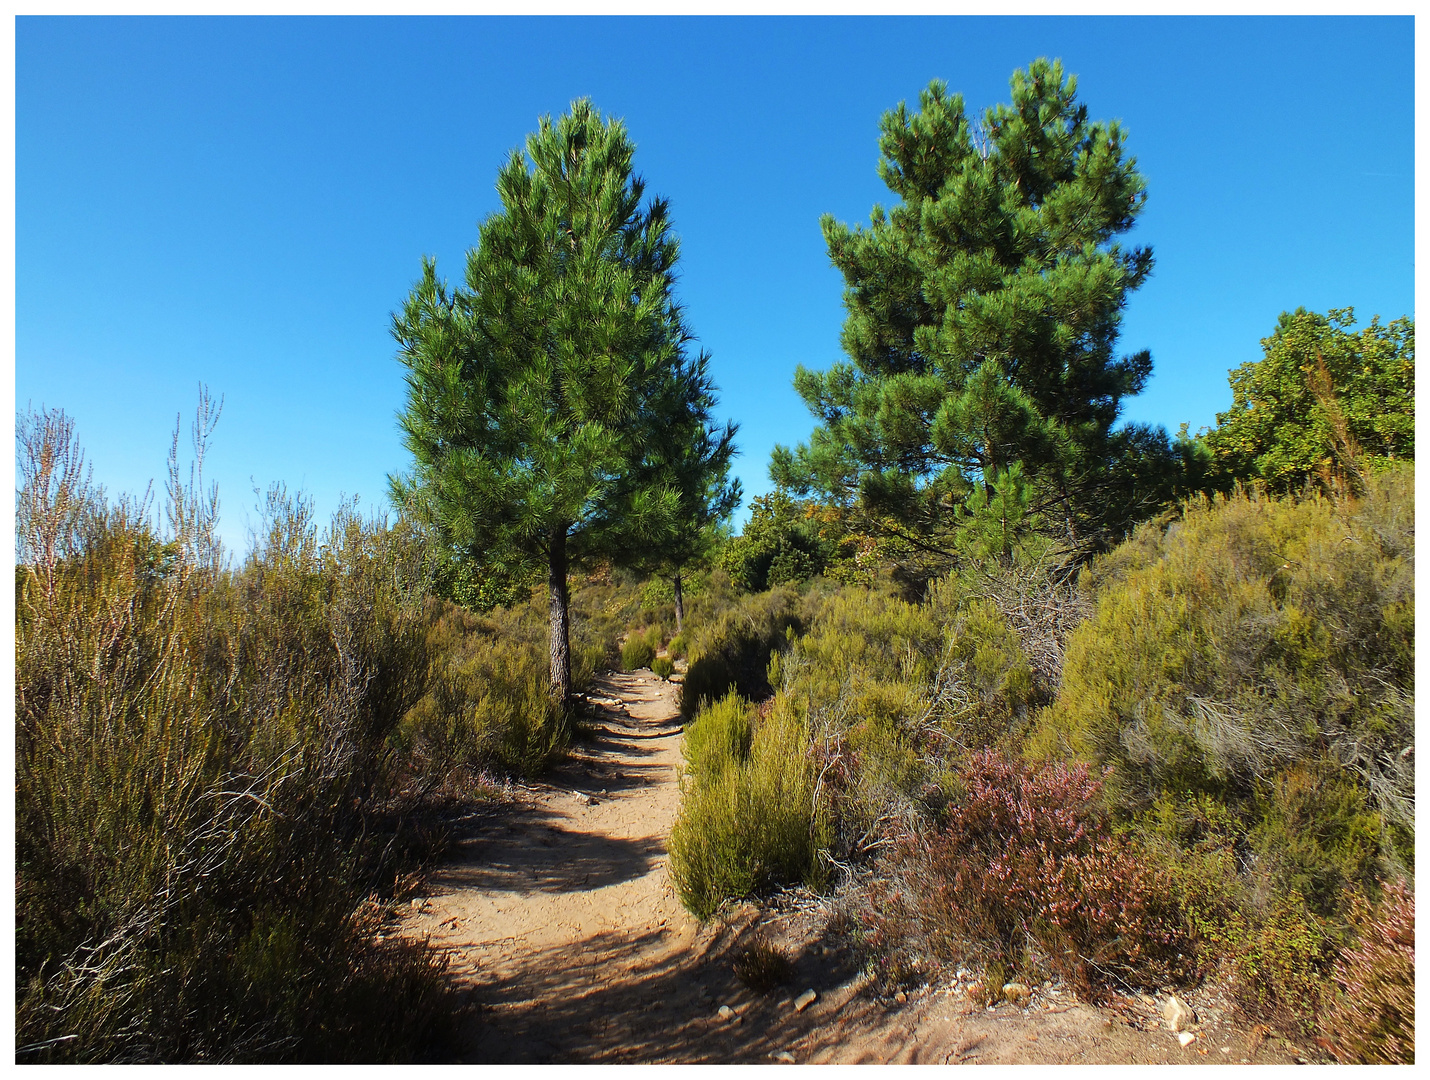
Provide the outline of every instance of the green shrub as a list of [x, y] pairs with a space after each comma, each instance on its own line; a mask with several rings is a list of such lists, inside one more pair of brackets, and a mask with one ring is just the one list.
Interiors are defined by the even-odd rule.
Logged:
[[1403, 465], [1371, 478], [1363, 499], [1272, 499], [1252, 494], [1189, 504], [1179, 521], [1147, 526], [1084, 573], [1096, 610], [1070, 638], [1059, 698], [1040, 714], [1028, 751], [1041, 758], [1073, 757], [1115, 767], [1117, 800], [1128, 811], [1148, 807], [1164, 792], [1202, 792], [1229, 806], [1287, 884], [1326, 911], [1342, 881], [1366, 881], [1385, 867], [1413, 861], [1413, 773], [1404, 749], [1413, 743], [1413, 468]]
[[651, 626], [630, 633], [621, 648], [621, 668], [626, 671], [634, 671], [641, 668], [649, 668], [661, 643], [662, 635], [660, 626]]
[[621, 668], [627, 672], [649, 667], [655, 655], [655, 651], [644, 638], [633, 634], [621, 647]]
[[751, 518], [740, 535], [725, 542], [716, 561], [740, 590], [757, 593], [783, 585], [796, 584], [819, 575], [838, 553], [838, 545], [825, 536], [814, 504], [796, 501], [780, 492], [753, 499]]
[[[549, 654], [544, 623], [535, 605], [496, 610], [483, 619], [450, 604], [434, 610], [427, 637], [433, 654], [425, 696], [405, 715], [391, 742], [412, 772], [434, 780], [490, 772], [534, 776], [564, 751], [569, 741], [569, 728], [549, 694]], [[574, 664], [573, 683], [582, 687], [590, 678]]]
[[787, 632], [797, 631], [800, 625], [797, 593], [785, 587], [745, 598], [712, 621], [702, 623], [692, 638], [688, 668], [682, 690], [682, 710], [688, 717], [695, 714], [701, 702], [718, 700], [732, 690], [751, 700], [766, 698], [773, 691], [767, 675], [771, 653], [788, 644]]
[[1308, 910], [1299, 894], [1279, 894], [1265, 911], [1233, 911], [1206, 936], [1229, 970], [1231, 995], [1246, 1016], [1263, 1019], [1310, 1034], [1315, 1030], [1316, 1017], [1324, 1002], [1337, 945], [1326, 922]]
[[687, 655], [688, 645], [688, 640], [685, 632], [681, 632], [671, 639], [667, 646], [667, 653], [673, 659], [679, 659], [683, 658]]
[[[146, 1061], [383, 1060], [427, 1054], [451, 1010], [438, 965], [426, 948], [382, 949], [353, 917], [366, 895], [388, 891], [419, 840], [401, 824], [409, 815], [386, 739], [422, 694], [429, 661], [425, 591], [430, 563], [410, 529], [361, 519], [346, 505], [320, 534], [309, 501], [271, 488], [257, 543], [239, 570], [227, 568], [215, 536], [216, 494], [203, 490], [201, 467], [186, 486], [172, 454], [166, 510], [172, 533], [156, 535], [142, 506], [89, 488], [71, 426], [62, 414], [44, 413], [16, 425], [22, 485], [17, 509], [16, 738], [16, 1035], [23, 1061]], [[201, 406], [195, 439], [200, 452], [215, 414]]]
[[732, 694], [711, 706], [689, 727], [685, 749], [687, 769], [681, 780], [682, 803], [670, 840], [670, 871], [683, 905], [699, 918], [708, 919], [725, 900], [744, 898], [777, 883], [796, 881], [818, 884], [822, 873], [817, 855], [823, 838], [814, 800], [815, 779], [810, 768], [805, 733], [798, 719], [777, 708], [756, 725], [749, 705]]
[[675, 671], [673, 661], [666, 657], [656, 657], [651, 663], [651, 669], [659, 678], [668, 680]]

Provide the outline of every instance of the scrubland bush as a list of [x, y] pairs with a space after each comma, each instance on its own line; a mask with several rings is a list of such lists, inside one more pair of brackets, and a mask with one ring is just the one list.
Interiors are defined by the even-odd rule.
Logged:
[[662, 634], [660, 626], [651, 626], [638, 631], [631, 631], [621, 648], [621, 666], [624, 671], [633, 671], [642, 668], [649, 668], [662, 641]]
[[20, 418], [17, 434], [22, 483], [17, 508], [16, 781], [17, 1038], [25, 1061], [284, 1060], [391, 1059], [426, 1054], [447, 1015], [437, 964], [425, 949], [375, 945], [369, 924], [355, 915], [365, 894], [391, 889], [399, 858], [417, 839], [402, 830], [387, 737], [422, 692], [428, 658], [423, 601], [424, 561], [410, 534], [343, 510], [320, 536], [307, 501], [273, 488], [255, 549], [239, 571], [227, 571], [214, 532], [216, 493], [202, 489], [202, 451], [217, 412], [203, 403], [195, 427], [196, 466], [188, 484], [181, 483], [176, 436], [169, 469], [167, 538], [153, 530], [144, 502], [110, 502], [88, 482], [70, 422], [56, 412]]
[[733, 689], [748, 700], [762, 699], [772, 692], [767, 673], [771, 653], [788, 643], [787, 631], [797, 631], [800, 624], [797, 592], [786, 587], [743, 598], [720, 611], [713, 619], [691, 620], [696, 626], [690, 633], [689, 664], [682, 690], [682, 709], [687, 716], [693, 716], [702, 702], [718, 700]]
[[[910, 601], [883, 589], [829, 583], [742, 597], [692, 635], [686, 786], [674, 866], [684, 874], [683, 900], [700, 914], [779, 882], [871, 863], [879, 868], [857, 919], [872, 966], [890, 986], [941, 960], [982, 961], [991, 987], [1010, 975], [1059, 971], [1096, 993], [1120, 984], [1150, 987], [1220, 976], [1245, 1014], [1304, 1031], [1353, 997], [1328, 993], [1337, 964], [1361, 955], [1361, 1006], [1399, 1032], [1401, 1004], [1414, 990], [1405, 962], [1369, 930], [1348, 938], [1346, 918], [1386, 875], [1413, 867], [1413, 470], [1390, 464], [1356, 497], [1271, 498], [1254, 492], [1198, 501], [1148, 524], [1069, 583], [1068, 569], [1029, 558], [970, 561]], [[780, 878], [763, 849], [745, 775], [764, 730], [776, 724], [810, 781], [800, 838], [817, 838]]]
[[675, 670], [673, 662], [668, 657], [656, 657], [651, 663], [651, 670], [661, 679], [668, 680]]
[[801, 722], [779, 708], [756, 720], [753, 707], [732, 693], [704, 709], [687, 730], [684, 751], [687, 765], [681, 780], [682, 804], [670, 838], [670, 871], [683, 904], [701, 920], [710, 917], [725, 900], [743, 898], [776, 883], [802, 880], [817, 885], [822, 871], [816, 856], [822, 842], [814, 778]]
[[1184, 973], [1182, 960], [1190, 949], [1163, 870], [1146, 860], [1130, 840], [1113, 831], [1100, 799], [1101, 783], [1083, 766], [1058, 763], [1035, 769], [996, 751], [982, 751], [966, 759], [942, 826], [917, 842], [913, 862], [929, 872], [914, 894], [928, 938], [951, 956], [974, 946], [987, 962], [1013, 973], [1028, 976], [1028, 942], [1036, 941], [1053, 969], [1088, 988], [1104, 988], [1114, 979], [1156, 984]]
[[1251, 493], [1194, 504], [1172, 525], [1147, 525], [1086, 575], [1096, 605], [1092, 618], [1072, 635], [1059, 698], [1041, 717], [1028, 749], [1039, 758], [1073, 757], [1116, 767], [1115, 795], [1124, 810], [1142, 811], [1164, 793], [1201, 792], [1234, 806], [1248, 838], [1266, 861], [1280, 867], [1280, 881], [1304, 895], [1316, 910], [1329, 914], [1344, 882], [1365, 885], [1387, 867], [1413, 865], [1413, 769], [1408, 756], [1413, 737], [1413, 468], [1406, 465], [1371, 478], [1364, 498], [1271, 499]]
[[[535, 604], [493, 611], [483, 618], [444, 601], [428, 600], [427, 642], [431, 657], [425, 694], [402, 719], [390, 741], [411, 773], [431, 784], [460, 783], [465, 777], [483, 772], [529, 775], [538, 772], [564, 750], [569, 740], [569, 726], [549, 694], [549, 658], [544, 621]], [[573, 670], [573, 684], [581, 686], [584, 680]]]
[[[759, 711], [760, 721], [737, 718], [757, 715], [726, 700], [698, 712], [685, 737], [692, 776], [707, 762], [727, 758], [704, 748], [715, 737], [748, 739], [764, 725], [779, 725], [813, 777], [807, 813], [820, 839], [812, 855], [823, 871], [870, 857], [927, 814], [927, 797], [946, 780], [950, 764], [971, 745], [1006, 737], [1025, 716], [1034, 681], [1010, 627], [983, 599], [958, 606], [949, 594], [919, 606], [861, 585], [838, 590], [813, 588], [800, 596], [788, 590], [750, 597], [714, 623], [697, 642], [684, 689], [687, 704], [709, 683], [750, 696], [774, 694]], [[756, 823], [702, 809], [679, 827], [686, 834], [721, 820], [720, 851], [754, 847]], [[747, 877], [708, 875], [699, 910], [712, 910], [722, 898], [746, 895], [755, 887]], [[697, 785], [686, 790], [686, 807], [716, 797]], [[801, 861], [795, 877], [767, 876], [767, 884], [808, 875]], [[758, 681], [751, 669], [762, 658], [767, 666]], [[809, 632], [797, 637], [797, 626], [809, 626]], [[727, 674], [744, 668], [743, 680]]]

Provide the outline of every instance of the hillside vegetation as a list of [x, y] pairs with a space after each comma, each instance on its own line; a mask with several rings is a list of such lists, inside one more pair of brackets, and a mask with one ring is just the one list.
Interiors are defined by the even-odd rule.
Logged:
[[[442, 850], [441, 806], [453, 799], [479, 798], [493, 778], [537, 772], [563, 751], [573, 728], [549, 697], [541, 599], [480, 616], [430, 594], [433, 555], [411, 526], [364, 519], [350, 506], [319, 530], [306, 499], [271, 489], [257, 541], [238, 567], [227, 566], [213, 532], [217, 503], [197, 472], [183, 484], [175, 446], [166, 497], [167, 532], [156, 531], [146, 506], [93, 487], [68, 418], [50, 411], [20, 418], [17, 446], [23, 482], [18, 503], [16, 746], [17, 1038], [21, 1061], [363, 1061], [441, 1057], [449, 1007], [437, 955], [380, 933], [383, 915], [411, 887], [413, 871]], [[612, 665], [628, 611], [640, 609], [633, 590], [592, 582], [575, 607], [576, 681]], [[197, 466], [217, 412], [206, 408], [196, 427]]]
[[70, 419], [49, 410], [17, 418], [16, 617], [16, 1030], [19, 1062], [417, 1061], [449, 1057], [454, 1003], [437, 952], [391, 932], [394, 914], [447, 844], [454, 815], [559, 762], [583, 732], [594, 676], [614, 668], [683, 676], [684, 768], [668, 868], [682, 903], [702, 920], [791, 884], [830, 892], [877, 988], [892, 991], [971, 964], [990, 1002], [1009, 979], [1066, 978], [1088, 997], [1221, 980], [1247, 1017], [1313, 1034], [1341, 1061], [1414, 1060], [1414, 326], [1409, 318], [1355, 329], [1352, 310], [1283, 313], [1257, 360], [1232, 371], [1233, 407], [1196, 435], [1118, 421], [1153, 370], [1150, 352], [1116, 353], [1123, 310], [1154, 267], [1151, 248], [1122, 246], [1147, 197], [1120, 123], [1092, 121], [1059, 63], [1040, 59], [1011, 78], [1012, 100], [973, 118], [940, 81], [882, 118], [879, 168], [897, 203], [858, 227], [823, 219], [830, 258], [845, 280], [844, 361], [794, 378], [815, 422], [808, 442], [772, 453], [772, 490], [732, 536], [734, 424], [714, 421], [715, 388], [673, 287], [679, 250], [665, 200], [646, 196], [625, 126], [581, 100], [510, 156], [461, 287], [440, 280], [430, 259], [392, 323], [409, 391], [401, 420], [412, 468], [391, 480], [395, 516], [362, 516], [354, 499], [321, 527], [306, 496], [271, 487], [252, 546], [236, 560], [217, 540], [218, 492], [203, 485], [203, 458], [219, 409], [202, 394], [186, 477], [176, 431], [161, 506], [93, 486]]

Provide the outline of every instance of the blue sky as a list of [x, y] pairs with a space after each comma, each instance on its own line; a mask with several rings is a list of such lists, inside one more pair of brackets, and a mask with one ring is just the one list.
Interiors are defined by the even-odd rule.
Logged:
[[942, 77], [974, 113], [1007, 97], [1010, 72], [1039, 56], [1062, 58], [1093, 118], [1123, 120], [1150, 197], [1131, 241], [1153, 246], [1157, 269], [1126, 311], [1122, 350], [1152, 349], [1156, 373], [1146, 393], [1126, 403], [1125, 419], [1200, 429], [1230, 404], [1227, 370], [1254, 358], [1282, 309], [1354, 306], [1359, 317], [1414, 315], [1413, 24], [1410, 19], [863, 18], [859, 19], [18, 19], [16, 27], [16, 401], [66, 409], [101, 481], [112, 491], [138, 491], [161, 476], [176, 413], [191, 415], [201, 380], [226, 401], [208, 465], [221, 490], [224, 537], [239, 550], [255, 517], [253, 488], [276, 480], [311, 493], [324, 519], [344, 492], [380, 506], [388, 474], [408, 467], [394, 420], [405, 392], [388, 325], [427, 253], [455, 281], [481, 218], [497, 209], [495, 171], [538, 120], [583, 95], [627, 122], [649, 190], [669, 197], [683, 250], [680, 296], [721, 389], [721, 412], [742, 425], [736, 470], [749, 496], [767, 491], [770, 447], [806, 438], [813, 422], [790, 386], [796, 363], [821, 369], [840, 357], [841, 283], [819, 236], [821, 213], [854, 223], [891, 197], [875, 173], [880, 114]]

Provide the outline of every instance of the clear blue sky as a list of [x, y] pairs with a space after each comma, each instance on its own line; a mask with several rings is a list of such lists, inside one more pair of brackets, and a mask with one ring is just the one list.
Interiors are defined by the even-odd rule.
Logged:
[[1093, 118], [1123, 120], [1150, 194], [1133, 239], [1155, 249], [1155, 276], [1130, 300], [1122, 349], [1151, 348], [1156, 375], [1124, 417], [1167, 426], [1207, 427], [1230, 402], [1226, 371], [1261, 354], [1259, 344], [1283, 309], [1354, 306], [1363, 319], [1413, 314], [1413, 22], [1410, 18], [1326, 19], [921, 18], [917, 19], [18, 19], [16, 30], [16, 403], [64, 407], [104, 484], [112, 491], [138, 491], [161, 476], [176, 413], [192, 414], [200, 380], [227, 400], [209, 463], [221, 492], [224, 536], [240, 550], [255, 518], [253, 488], [278, 480], [311, 493], [324, 520], [343, 492], [382, 504], [388, 473], [408, 467], [394, 420], [405, 394], [388, 323], [428, 253], [456, 280], [480, 219], [496, 209], [496, 169], [542, 116], [584, 95], [629, 125], [650, 190], [669, 197], [683, 246], [681, 297], [721, 389], [721, 411], [742, 425], [736, 470], [749, 496], [767, 491], [770, 447], [806, 438], [813, 422], [790, 387], [796, 363], [821, 369], [840, 357], [841, 283], [821, 243], [819, 215], [859, 222], [890, 196], [875, 173], [879, 116], [938, 77], [963, 94], [971, 113], [1008, 98], [1009, 74], [1038, 56], [1062, 58]]

